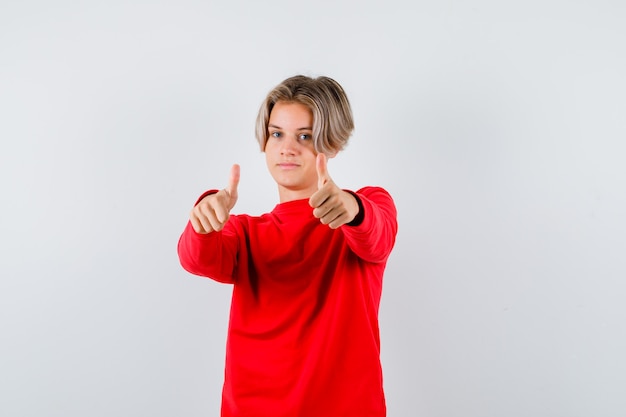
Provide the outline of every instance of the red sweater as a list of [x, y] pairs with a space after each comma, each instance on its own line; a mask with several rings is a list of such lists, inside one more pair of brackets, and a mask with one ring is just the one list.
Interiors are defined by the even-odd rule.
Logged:
[[209, 277], [220, 282], [234, 284], [226, 353], [225, 378], [222, 397], [222, 417], [381, 417], [386, 415], [381, 366], [378, 315], [385, 264], [394, 244], [397, 230], [396, 210], [391, 196], [383, 188], [367, 187], [357, 191], [364, 217], [358, 226], [345, 225], [333, 231], [314, 217], [307, 199], [278, 204], [272, 212], [261, 216], [231, 215], [223, 231], [197, 235], [189, 223], [179, 240], [178, 251], [182, 267], [194, 274]]

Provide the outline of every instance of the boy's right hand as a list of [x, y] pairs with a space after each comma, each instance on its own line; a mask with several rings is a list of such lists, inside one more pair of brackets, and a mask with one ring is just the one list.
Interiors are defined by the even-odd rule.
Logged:
[[206, 234], [215, 231], [221, 231], [229, 218], [229, 213], [236, 203], [238, 196], [237, 189], [240, 177], [240, 165], [234, 164], [231, 169], [229, 182], [227, 187], [214, 194], [211, 194], [203, 198], [192, 210], [190, 214], [190, 221], [195, 231], [200, 234]]

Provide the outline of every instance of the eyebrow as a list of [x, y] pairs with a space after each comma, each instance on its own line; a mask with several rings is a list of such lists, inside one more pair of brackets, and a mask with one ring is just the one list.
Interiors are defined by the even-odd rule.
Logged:
[[[283, 130], [282, 128], [276, 125], [272, 124], [268, 124], [268, 128], [273, 128], [281, 130]], [[312, 127], [300, 127], [302, 128], [298, 128], [297, 131], [310, 130], [312, 130]]]

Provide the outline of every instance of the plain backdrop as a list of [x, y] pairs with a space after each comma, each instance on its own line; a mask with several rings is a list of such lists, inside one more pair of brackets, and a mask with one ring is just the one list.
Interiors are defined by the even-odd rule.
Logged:
[[241, 164], [240, 199], [233, 212], [260, 214], [272, 209], [279, 197], [254, 138], [254, 118], [265, 93], [285, 78], [296, 74], [332, 76], [344, 86], [352, 103], [357, 128], [347, 149], [329, 163], [329, 173], [343, 189], [377, 184], [390, 190], [398, 206], [400, 230], [386, 273], [380, 317], [385, 385], [390, 417], [614, 417], [626, 415], [626, 24], [626, 3], [617, 0], [561, 1], [275, 1], [1, 1], [0, 11], [0, 415], [8, 417], [218, 416], [231, 288], [184, 272], [177, 260], [176, 245], [196, 197], [207, 189], [225, 187], [231, 164]]

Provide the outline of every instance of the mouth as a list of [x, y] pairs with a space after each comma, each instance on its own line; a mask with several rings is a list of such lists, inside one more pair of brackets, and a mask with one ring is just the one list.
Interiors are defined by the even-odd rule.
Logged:
[[278, 163], [277, 166], [281, 169], [289, 170], [292, 169], [298, 168], [299, 166], [298, 164], [289, 162], [281, 162], [283, 163]]

